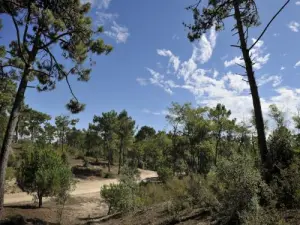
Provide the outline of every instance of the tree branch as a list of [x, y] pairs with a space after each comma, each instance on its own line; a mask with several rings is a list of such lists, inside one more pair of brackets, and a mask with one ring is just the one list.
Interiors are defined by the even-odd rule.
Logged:
[[61, 34], [52, 40], [40, 47], [40, 49], [43, 49], [49, 47], [49, 46], [57, 41], [63, 37], [67, 35], [71, 35], [74, 31], [72, 32], [68, 32]]
[[249, 49], [250, 50], [255, 46], [265, 33], [271, 24], [274, 20], [280, 13], [288, 4], [290, 1], [291, 0], [287, 0], [287, 1], [279, 10], [272, 18], [267, 25], [263, 31], [257, 39], [252, 45]]
[[64, 76], [66, 79], [67, 84], [69, 88], [70, 92], [76, 101], [79, 102], [73, 91], [69, 81], [68, 78], [68, 76], [72, 69], [67, 73], [61, 68], [59, 63], [57, 61], [55, 57], [50, 51], [47, 47], [45, 50], [46, 50], [57, 66], [59, 70]]
[[26, 45], [27, 42], [26, 39], [27, 34], [30, 20], [31, 12], [31, 1], [28, 1], [28, 12], [26, 20], [26, 24], [23, 35], [23, 45], [27, 53], [29, 53], [29, 51]]

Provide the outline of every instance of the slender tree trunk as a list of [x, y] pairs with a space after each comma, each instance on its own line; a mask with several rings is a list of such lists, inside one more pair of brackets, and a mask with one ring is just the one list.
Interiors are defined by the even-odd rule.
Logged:
[[29, 67], [27, 66], [24, 70], [24, 71], [15, 99], [10, 115], [6, 130], [3, 141], [0, 154], [0, 217], [2, 216], [3, 212], [4, 195], [5, 177], [8, 159], [10, 153], [11, 145], [13, 140], [13, 136], [15, 131], [19, 116], [21, 107], [21, 104], [24, 98], [24, 96], [27, 86], [28, 81]]
[[120, 140], [119, 155], [119, 163], [118, 170], [118, 174], [120, 174], [121, 168], [122, 158], [123, 144], [123, 139]]
[[218, 153], [219, 144], [221, 137], [221, 130], [220, 132], [219, 130], [218, 135], [216, 142], [215, 153], [215, 165], [217, 165], [217, 161]]
[[260, 152], [261, 162], [264, 170], [263, 173], [265, 179], [267, 180], [266, 172], [269, 170], [268, 156], [268, 152], [266, 140], [264, 123], [259, 94], [254, 74], [253, 64], [247, 44], [244, 31], [243, 24], [241, 20], [241, 13], [239, 7], [239, 0], [234, 0], [235, 20], [236, 18], [238, 32], [242, 51], [246, 69], [247, 74], [251, 92], [254, 110], [255, 117], [256, 127], [258, 138], [258, 145]]
[[39, 208], [41, 208], [43, 203], [43, 198], [42, 194], [39, 194], [38, 197], [38, 202]]

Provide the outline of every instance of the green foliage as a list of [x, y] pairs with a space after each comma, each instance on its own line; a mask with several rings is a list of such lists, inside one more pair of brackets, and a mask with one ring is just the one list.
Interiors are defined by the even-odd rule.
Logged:
[[166, 182], [172, 178], [173, 176], [173, 172], [171, 168], [167, 167], [159, 167], [157, 171], [157, 173], [161, 181]]
[[140, 204], [140, 199], [138, 195], [139, 191], [139, 186], [136, 181], [137, 176], [136, 172], [127, 168], [122, 170], [122, 176], [119, 184], [104, 185], [101, 189], [100, 193], [105, 203], [107, 203], [109, 207], [108, 214], [119, 212], [127, 212], [132, 211], [138, 208]]
[[7, 167], [6, 170], [5, 180], [11, 180], [16, 177], [16, 172], [15, 168], [11, 167]]
[[72, 178], [72, 174], [70, 168], [63, 161], [60, 155], [58, 154], [50, 148], [40, 149], [36, 147], [33, 147], [26, 150], [22, 155], [22, 162], [20, 166], [17, 171], [17, 178], [18, 182], [22, 188], [27, 192], [36, 195], [39, 201], [39, 206], [42, 207], [42, 197], [53, 197], [69, 191], [72, 187], [73, 183]]
[[230, 224], [234, 223], [239, 224], [247, 224], [247, 218], [260, 215], [259, 197], [261, 193], [269, 190], [263, 190], [267, 187], [262, 180], [259, 171], [254, 167], [254, 162], [251, 158], [243, 156], [235, 156], [229, 160], [222, 160], [217, 167], [215, 184], [217, 188], [217, 198], [220, 204], [217, 212], [216, 219], [221, 222], [218, 224]]

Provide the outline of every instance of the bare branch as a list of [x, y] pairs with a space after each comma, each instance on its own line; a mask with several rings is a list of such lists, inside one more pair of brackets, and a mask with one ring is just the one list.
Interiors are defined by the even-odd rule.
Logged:
[[229, 45], [232, 47], [241, 48], [241, 46], [237, 45]]
[[287, 0], [287, 1], [278, 11], [272, 18], [267, 25], [263, 31], [257, 39], [252, 45], [249, 49], [250, 50], [255, 46], [265, 33], [271, 24], [274, 20], [280, 13], [288, 4], [290, 1], [291, 0]]
[[235, 64], [237, 65], [245, 69], [247, 68], [245, 66], [238, 63]]

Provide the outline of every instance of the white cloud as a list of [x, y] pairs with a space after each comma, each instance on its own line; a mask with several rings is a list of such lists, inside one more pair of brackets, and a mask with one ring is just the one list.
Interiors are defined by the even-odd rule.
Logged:
[[152, 111], [148, 109], [143, 109], [142, 111], [147, 114], [151, 114], [157, 116], [163, 116], [168, 115], [168, 111], [166, 110], [156, 111]]
[[278, 33], [274, 33], [273, 36], [275, 37], [277, 37], [281, 34]]
[[117, 43], [126, 43], [127, 40], [130, 35], [130, 34], [127, 27], [119, 25], [116, 21], [113, 21], [113, 23], [111, 27], [111, 31], [105, 31], [105, 34], [110, 37], [116, 40]]
[[193, 53], [192, 58], [195, 62], [199, 62], [203, 64], [209, 61], [213, 53], [213, 51], [216, 45], [216, 42], [217, 34], [215, 30], [215, 26], [210, 29], [210, 33], [208, 38], [206, 34], [202, 35], [200, 41], [196, 44], [193, 45]]
[[146, 86], [148, 84], [147, 79], [141, 78], [137, 78], [136, 81], [142, 86]]
[[175, 88], [179, 87], [179, 85], [175, 84], [175, 82], [171, 80], [166, 80], [164, 75], [160, 74], [160, 73], [153, 70], [149, 68], [146, 68], [151, 75], [150, 79], [149, 77], [149, 82], [154, 85], [158, 86], [164, 89], [164, 91], [171, 95], [173, 94], [173, 93], [172, 89]]
[[175, 56], [170, 50], [162, 49], [158, 49], [157, 52], [158, 55], [167, 57], [171, 58], [169, 60], [169, 65], [172, 64], [175, 72], [178, 70], [180, 63], [179, 57]]
[[172, 37], [172, 40], [179, 40], [181, 38], [177, 35], [175, 33]]
[[213, 77], [216, 78], [219, 74], [219, 72], [215, 69], [214, 68]]
[[264, 75], [263, 77], [262, 75], [262, 77], [258, 79], [257, 84], [258, 82], [258, 86], [261, 86], [266, 84], [272, 82], [272, 86], [275, 87], [279, 86], [282, 82], [282, 77], [277, 75], [271, 76]]
[[285, 70], [285, 67], [283, 66], [281, 66], [280, 70]]
[[295, 64], [294, 68], [299, 67], [300, 65], [300, 61], [299, 61]]
[[294, 32], [299, 32], [299, 28], [300, 24], [299, 23], [295, 21], [291, 21], [288, 25], [289, 28]]
[[295, 4], [298, 6], [300, 6], [300, 1], [296, 1]]
[[[254, 63], [253, 68], [257, 70], [261, 69], [263, 65], [265, 65], [268, 61], [270, 57], [270, 54], [265, 54], [265, 49], [263, 48], [264, 42], [261, 40], [259, 40], [256, 44], [250, 51], [250, 55]], [[224, 66], [227, 67], [233, 66], [238, 64], [243, 65], [245, 65], [244, 61], [241, 56], [238, 57], [236, 57], [231, 60], [227, 61], [227, 59], [224, 63]], [[253, 44], [256, 40], [257, 39], [252, 39]]]
[[99, 25], [103, 25], [107, 22], [109, 22], [113, 21], [117, 18], [118, 18], [119, 15], [118, 14], [108, 13], [97, 11], [96, 14], [97, 18], [96, 21], [97, 19], [96, 23]]

